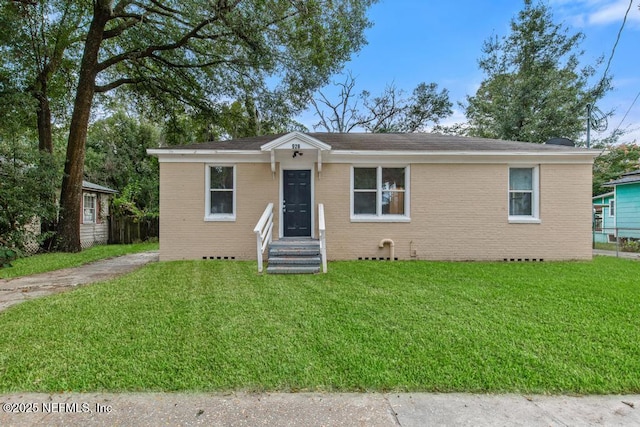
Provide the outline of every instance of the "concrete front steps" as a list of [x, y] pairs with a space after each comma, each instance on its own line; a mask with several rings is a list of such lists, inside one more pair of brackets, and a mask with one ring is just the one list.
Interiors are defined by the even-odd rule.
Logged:
[[310, 238], [284, 238], [273, 242], [269, 245], [267, 273], [274, 274], [310, 274], [319, 273], [321, 267], [320, 244], [318, 240], [314, 240]]

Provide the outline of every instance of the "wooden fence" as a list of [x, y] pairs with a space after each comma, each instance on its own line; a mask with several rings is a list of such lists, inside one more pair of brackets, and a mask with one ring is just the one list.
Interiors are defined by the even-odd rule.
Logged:
[[151, 238], [159, 238], [159, 218], [153, 218], [138, 220], [128, 217], [120, 217], [110, 216], [109, 221], [109, 244], [128, 244], [136, 242], [145, 241]]

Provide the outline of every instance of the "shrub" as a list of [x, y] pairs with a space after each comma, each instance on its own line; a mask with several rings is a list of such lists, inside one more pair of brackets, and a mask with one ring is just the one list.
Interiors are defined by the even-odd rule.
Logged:
[[640, 252], [640, 240], [634, 239], [626, 239], [621, 242], [621, 250], [627, 252]]
[[7, 140], [0, 135], [0, 243], [6, 248], [14, 250], [29, 250], [29, 246], [36, 245], [49, 237], [51, 233], [40, 234], [40, 223], [55, 221], [57, 214], [55, 200], [57, 173], [53, 156], [46, 153], [41, 153], [30, 146], [28, 141], [19, 138]]
[[4, 268], [11, 267], [11, 262], [17, 258], [18, 256], [18, 252], [12, 249], [0, 246], [0, 268]]

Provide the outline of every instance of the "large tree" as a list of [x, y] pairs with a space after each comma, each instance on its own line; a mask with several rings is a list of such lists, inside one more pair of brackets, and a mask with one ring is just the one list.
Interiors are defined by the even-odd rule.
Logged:
[[7, 74], [15, 91], [31, 98], [34, 102], [22, 111], [22, 117], [28, 120], [33, 120], [37, 132], [39, 151], [52, 153], [54, 149], [53, 124], [63, 122], [67, 114], [69, 104], [71, 100], [70, 89], [74, 84], [82, 36], [81, 28], [87, 21], [88, 2], [75, 0], [39, 0], [19, 1], [15, 0], [0, 2], [0, 72]]
[[[88, 2], [72, 0], [15, 0], [0, 2], [0, 94], [3, 102], [0, 102], [0, 115], [9, 123], [24, 122], [29, 129], [25, 134], [32, 138], [36, 129], [37, 146], [40, 151], [38, 156], [40, 173], [47, 176], [54, 176], [58, 172], [54, 158], [54, 142], [56, 130], [67, 122], [70, 102], [70, 89], [76, 81], [77, 61], [82, 38], [81, 28], [87, 21]], [[41, 186], [42, 191], [36, 201], [31, 197], [30, 204], [39, 203], [43, 209], [49, 210], [56, 205], [56, 186]], [[41, 217], [41, 233], [48, 237], [56, 226], [56, 216]], [[52, 240], [46, 240], [45, 248], [49, 248]]]
[[376, 0], [222, 0], [206, 2], [195, 0], [156, 0], [134, 1], [94, 0], [89, 7], [89, 19], [82, 36], [83, 46], [71, 118], [61, 195], [61, 207], [58, 231], [59, 249], [69, 251], [80, 250], [79, 234], [81, 189], [87, 132], [95, 95], [130, 85], [139, 93], [152, 97], [168, 96], [181, 102], [199, 107], [210, 105], [223, 98], [234, 98], [248, 87], [261, 99], [265, 99], [292, 113], [299, 111], [311, 92], [324, 83], [364, 42], [364, 30], [369, 24], [365, 16], [368, 6]]
[[467, 97], [466, 113], [469, 124], [467, 132], [475, 136], [542, 143], [552, 137], [565, 137], [577, 140], [585, 132], [587, 104], [593, 104], [610, 89], [610, 80], [606, 76], [590, 88], [589, 81], [596, 71], [593, 66], [580, 66], [579, 60], [582, 53], [579, 46], [584, 36], [580, 33], [571, 34], [563, 25], [555, 23], [548, 7], [541, 3], [533, 4], [532, 0], [524, 0], [524, 7], [511, 22], [511, 33], [507, 36], [491, 38], [483, 44], [483, 55], [479, 61], [479, 65], [486, 75], [475, 95]]
[[334, 99], [320, 90], [316, 98], [311, 98], [311, 103], [319, 120], [313, 127], [320, 128], [328, 132], [336, 132], [345, 133], [360, 129], [375, 133], [404, 132], [424, 132], [429, 126], [437, 125], [442, 118], [449, 116], [452, 112], [447, 89], [438, 90], [437, 84], [433, 83], [427, 84], [423, 82], [417, 85], [410, 96], [393, 84], [387, 85], [381, 95], [373, 96], [370, 91], [364, 90], [358, 94], [355, 90], [356, 80], [350, 72], [345, 78], [344, 82], [334, 82], [333, 84], [339, 91], [338, 96]]
[[605, 187], [605, 184], [613, 180], [620, 178], [624, 173], [634, 171], [640, 169], [640, 146], [635, 143], [621, 143], [623, 144], [607, 145], [603, 151], [602, 155], [595, 159], [593, 170], [593, 196], [611, 191], [611, 187]]

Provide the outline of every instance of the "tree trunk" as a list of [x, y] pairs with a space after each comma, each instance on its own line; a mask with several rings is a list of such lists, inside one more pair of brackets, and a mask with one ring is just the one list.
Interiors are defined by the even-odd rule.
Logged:
[[98, 68], [98, 56], [103, 37], [105, 27], [111, 15], [112, 0], [95, 0], [94, 5], [94, 11], [92, 21], [87, 35], [82, 59], [76, 96], [71, 120], [61, 192], [60, 211], [57, 240], [57, 246], [59, 250], [69, 252], [77, 252], [81, 250], [80, 235], [80, 226], [82, 210], [82, 185], [85, 156], [85, 146]]
[[[51, 156], [53, 152], [52, 126], [50, 105], [47, 92], [47, 81], [48, 77], [43, 71], [38, 77], [37, 85], [38, 89], [32, 94], [38, 103], [37, 114], [37, 125], [39, 144], [39, 149], [41, 156]], [[53, 219], [42, 219], [40, 227], [41, 235], [48, 235], [49, 232], [55, 231], [57, 222]], [[46, 205], [53, 205], [55, 202], [55, 194], [51, 192], [45, 192], [40, 195], [41, 204]], [[47, 237], [42, 243], [41, 248], [48, 252], [54, 243], [52, 237]], [[45, 168], [52, 167], [51, 163], [42, 157], [40, 163], [39, 168]]]
[[46, 86], [46, 81], [42, 86], [42, 90], [38, 93], [35, 96], [38, 102], [37, 117], [37, 123], [39, 143], [39, 151], [44, 152], [51, 154], [53, 153], [52, 130], [50, 105], [47, 97]]

